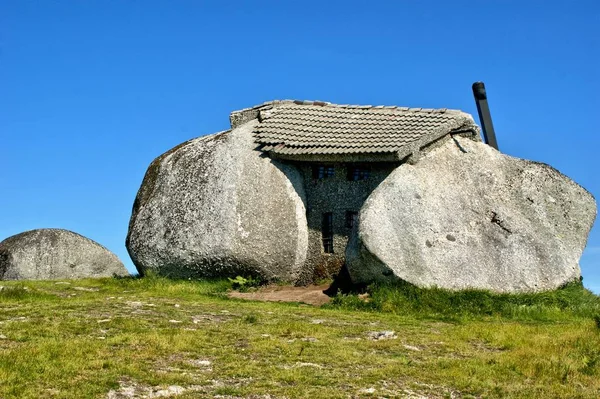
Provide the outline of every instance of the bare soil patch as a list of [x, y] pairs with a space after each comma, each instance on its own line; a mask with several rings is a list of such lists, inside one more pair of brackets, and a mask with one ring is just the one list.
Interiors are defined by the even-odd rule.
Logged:
[[237, 298], [249, 300], [285, 302], [300, 302], [316, 306], [320, 306], [330, 301], [330, 297], [322, 292], [329, 287], [328, 283], [323, 285], [311, 285], [303, 287], [283, 286], [271, 285], [259, 288], [256, 292], [244, 292], [232, 291], [227, 295], [231, 298]]

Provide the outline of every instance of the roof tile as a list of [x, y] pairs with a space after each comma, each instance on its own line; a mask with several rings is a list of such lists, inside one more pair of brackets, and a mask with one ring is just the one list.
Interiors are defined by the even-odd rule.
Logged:
[[294, 101], [286, 100], [266, 103], [261, 106], [272, 105], [269, 109], [261, 112], [261, 116], [254, 132], [256, 142], [262, 145], [263, 151], [281, 154], [328, 154], [394, 152], [411, 143], [429, 137], [433, 140], [441, 135], [460, 129], [477, 131], [471, 117], [459, 111], [443, 109], [427, 109], [390, 106], [350, 105], [339, 105], [318, 101]]

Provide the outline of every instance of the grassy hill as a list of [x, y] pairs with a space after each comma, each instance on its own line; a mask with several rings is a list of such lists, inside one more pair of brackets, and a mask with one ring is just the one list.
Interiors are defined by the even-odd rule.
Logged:
[[576, 283], [552, 293], [529, 295], [497, 295], [475, 291], [454, 294], [441, 290], [421, 290], [408, 285], [373, 287], [369, 296], [343, 295], [321, 308], [298, 304], [251, 302], [226, 298], [225, 292], [231, 287], [228, 281], [173, 281], [157, 277], [47, 282], [0, 282], [0, 394], [0, 398], [111, 398], [152, 397], [291, 398], [408, 397], [412, 398], [535, 397], [600, 398], [600, 299]]

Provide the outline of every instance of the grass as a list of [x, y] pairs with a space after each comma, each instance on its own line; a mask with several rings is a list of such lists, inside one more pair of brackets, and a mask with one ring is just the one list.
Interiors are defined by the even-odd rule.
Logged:
[[[0, 398], [107, 398], [129, 390], [139, 397], [180, 392], [177, 398], [218, 397], [303, 397], [326, 398], [371, 397], [440, 397], [533, 398], [537, 397], [592, 398], [600, 397], [600, 299], [576, 283], [551, 293], [524, 295], [496, 295], [479, 291], [456, 293], [439, 290], [421, 290], [409, 285], [371, 287], [368, 303], [354, 295], [339, 296], [329, 305], [319, 308], [298, 304], [248, 302], [226, 298], [229, 281], [174, 281], [151, 276], [141, 279], [128, 278], [49, 282], [1, 282], [0, 296]], [[370, 340], [371, 332], [393, 331], [392, 339]]]
[[549, 321], [570, 320], [574, 318], [600, 318], [600, 298], [584, 288], [581, 282], [572, 282], [558, 290], [539, 293], [513, 294], [497, 294], [482, 290], [467, 290], [456, 292], [438, 288], [422, 289], [401, 280], [399, 283], [369, 287], [367, 302], [354, 295], [338, 295], [331, 306], [338, 308], [384, 312], [399, 314], [411, 314], [417, 317], [457, 321], [488, 316], [494, 316], [509, 320], [534, 321]]

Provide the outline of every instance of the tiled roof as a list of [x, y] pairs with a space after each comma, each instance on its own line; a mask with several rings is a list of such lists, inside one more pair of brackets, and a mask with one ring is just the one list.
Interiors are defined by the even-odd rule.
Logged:
[[426, 144], [450, 132], [463, 131], [478, 132], [471, 116], [460, 111], [444, 109], [430, 109], [383, 106], [338, 105], [322, 102], [292, 101], [286, 100], [272, 102], [239, 112], [256, 111], [260, 122], [255, 129], [255, 139], [263, 151], [281, 155], [397, 153], [404, 147], [418, 143]]

